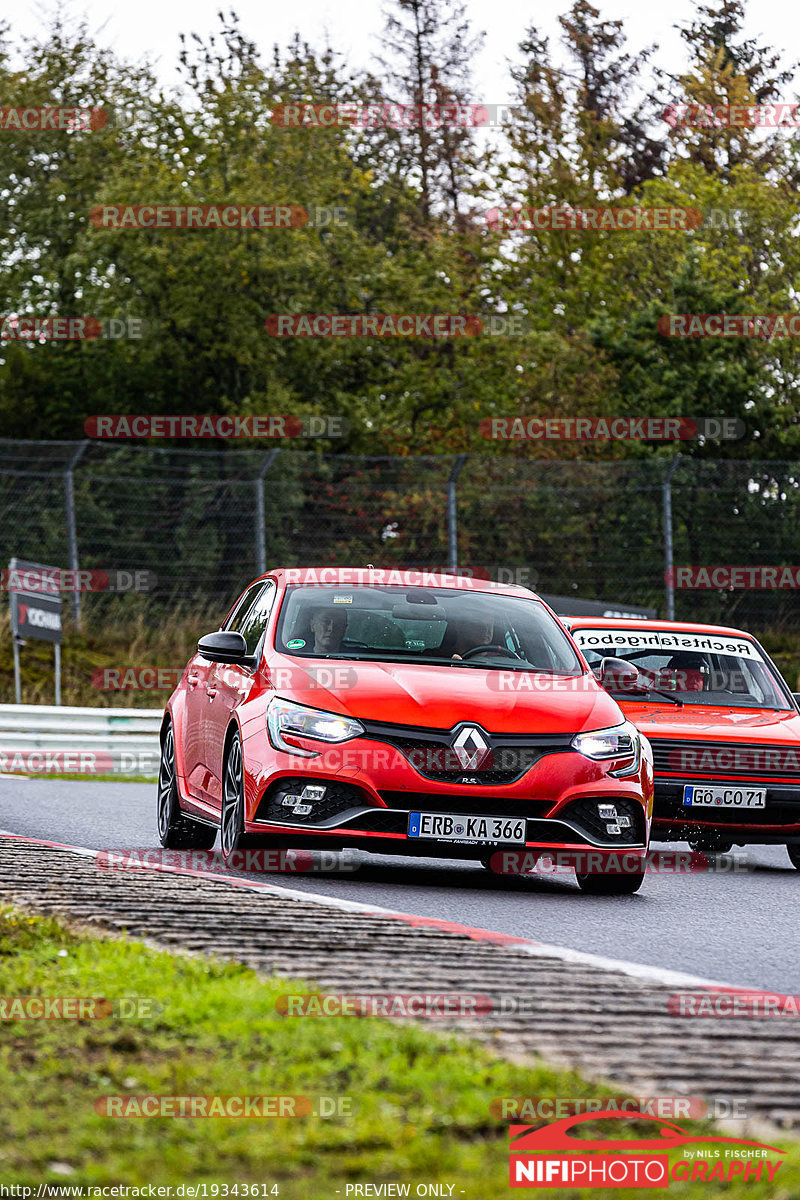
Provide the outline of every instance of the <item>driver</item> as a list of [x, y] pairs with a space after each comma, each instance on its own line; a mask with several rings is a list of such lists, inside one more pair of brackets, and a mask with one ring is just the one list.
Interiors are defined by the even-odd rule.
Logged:
[[340, 649], [347, 623], [347, 613], [340, 608], [330, 607], [319, 609], [315, 612], [310, 624], [310, 628], [314, 638], [313, 649], [315, 653], [335, 653]]
[[468, 651], [491, 644], [494, 631], [494, 622], [489, 618], [479, 614], [459, 622], [456, 628], [456, 635], [451, 660], [461, 660]]
[[674, 681], [672, 685], [676, 691], [693, 692], [703, 691], [705, 675], [708, 669], [705, 661], [702, 657], [692, 653], [681, 653], [672, 656], [666, 667]]

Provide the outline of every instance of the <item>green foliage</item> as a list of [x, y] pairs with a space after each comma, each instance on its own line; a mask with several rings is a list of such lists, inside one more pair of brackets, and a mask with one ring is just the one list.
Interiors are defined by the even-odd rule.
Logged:
[[[519, 108], [487, 151], [471, 129], [283, 128], [270, 120], [276, 104], [383, 100], [430, 105], [474, 100], [469, 67], [477, 37], [450, 0], [394, 0], [387, 15], [380, 75], [354, 70], [335, 49], [318, 50], [297, 37], [265, 61], [233, 17], [221, 15], [218, 34], [183, 41], [180, 87], [165, 94], [148, 63], [131, 65], [97, 44], [86, 27], [57, 20], [24, 48], [22, 68], [11, 67], [9, 34], [0, 45], [0, 80], [6, 105], [70, 104], [103, 107], [113, 115], [106, 128], [35, 133], [3, 130], [0, 163], [0, 300], [3, 315], [78, 315], [143, 321], [143, 337], [77, 342], [4, 342], [0, 348], [0, 431], [4, 436], [80, 438], [86, 418], [99, 413], [337, 413], [350, 421], [350, 434], [323, 448], [360, 453], [450, 453], [465, 450], [570, 458], [575, 446], [487, 443], [477, 431], [481, 418], [493, 415], [723, 414], [748, 420], [747, 442], [721, 447], [725, 455], [785, 457], [799, 445], [795, 343], [778, 339], [678, 344], [658, 334], [657, 317], [680, 306], [737, 312], [790, 311], [798, 268], [796, 140], [785, 132], [671, 127], [660, 117], [665, 103], [767, 103], [783, 94], [787, 80], [773, 52], [743, 38], [740, 0], [701, 6], [682, 32], [691, 55], [684, 73], [650, 82], [656, 49], [629, 50], [621, 21], [608, 21], [586, 0], [576, 0], [559, 19], [564, 52], [557, 56], [535, 27], [524, 32], [513, 72]], [[524, 335], [431, 339], [276, 338], [264, 329], [270, 314], [299, 313], [514, 313], [527, 322]], [[345, 212], [343, 222], [273, 230], [110, 229], [91, 222], [93, 208], [144, 203], [291, 204]], [[700, 228], [659, 232], [499, 231], [487, 226], [487, 210], [496, 206], [684, 205], [705, 213]], [[581, 457], [665, 452], [663, 447], [581, 445]], [[689, 444], [683, 453], [708, 455], [714, 447]]]

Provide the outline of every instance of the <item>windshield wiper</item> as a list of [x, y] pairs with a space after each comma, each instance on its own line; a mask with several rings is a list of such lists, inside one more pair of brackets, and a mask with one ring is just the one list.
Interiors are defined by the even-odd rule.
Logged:
[[[675, 704], [680, 707], [684, 706], [685, 702], [677, 698], [674, 694], [656, 688], [648, 687], [642, 691], [632, 692], [625, 692], [625, 698], [633, 700], [638, 696], [653, 694], [658, 695]], [[618, 694], [621, 689], [614, 689]]]

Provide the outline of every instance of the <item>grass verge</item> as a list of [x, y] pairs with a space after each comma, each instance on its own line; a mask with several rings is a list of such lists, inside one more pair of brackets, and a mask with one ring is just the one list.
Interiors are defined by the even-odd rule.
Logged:
[[[137, 1001], [136, 1015], [86, 1020], [0, 1020], [0, 1183], [74, 1185], [278, 1184], [278, 1195], [291, 1200], [345, 1196], [347, 1183], [409, 1183], [411, 1196], [419, 1183], [453, 1185], [452, 1195], [484, 1200], [509, 1194], [506, 1126], [489, 1111], [493, 1098], [527, 1096], [580, 1097], [612, 1095], [570, 1072], [506, 1062], [464, 1038], [438, 1035], [431, 1026], [352, 1017], [290, 1018], [277, 1013], [277, 997], [305, 987], [262, 978], [242, 965], [158, 952], [132, 940], [98, 937], [71, 930], [53, 920], [0, 907], [0, 997], [102, 997], [114, 1004]], [[274, 1095], [329, 1097], [337, 1115], [290, 1118], [116, 1118], [99, 1115], [94, 1104], [101, 1095]], [[718, 1191], [730, 1198], [789, 1198], [800, 1189], [800, 1148], [782, 1140], [788, 1156], [772, 1185], [739, 1182], [703, 1186], [705, 1196]], [[595, 1187], [589, 1193], [548, 1189], [549, 1196], [607, 1198], [620, 1194]], [[697, 1184], [672, 1183], [671, 1196], [697, 1195]], [[649, 1189], [626, 1191], [626, 1196], [652, 1196]], [[708, 1123], [691, 1127], [708, 1133]]]

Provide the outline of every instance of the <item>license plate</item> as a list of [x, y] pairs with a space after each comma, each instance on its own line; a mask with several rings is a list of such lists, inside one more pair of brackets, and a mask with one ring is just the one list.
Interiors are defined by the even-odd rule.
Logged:
[[525, 843], [526, 825], [525, 819], [509, 819], [489, 816], [412, 812], [409, 817], [408, 838], [422, 838], [439, 841], [459, 842], [471, 844], [492, 843]]
[[683, 806], [735, 808], [746, 809], [766, 807], [767, 790], [736, 786], [708, 786], [684, 785]]

